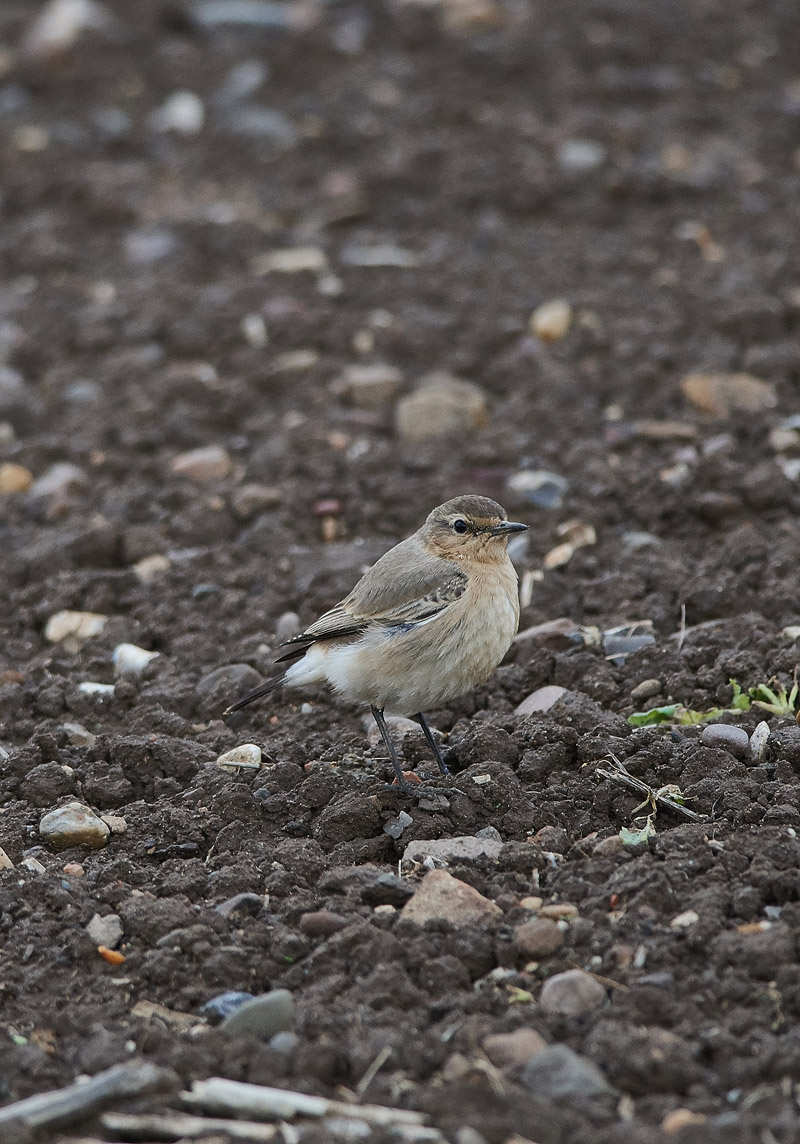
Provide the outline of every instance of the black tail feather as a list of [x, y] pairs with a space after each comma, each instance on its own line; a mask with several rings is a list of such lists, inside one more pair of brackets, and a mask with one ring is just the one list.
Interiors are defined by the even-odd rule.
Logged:
[[274, 677], [247, 694], [225, 709], [223, 713], [223, 718], [228, 716], [275, 690], [282, 684], [285, 675], [282, 673], [278, 676]]

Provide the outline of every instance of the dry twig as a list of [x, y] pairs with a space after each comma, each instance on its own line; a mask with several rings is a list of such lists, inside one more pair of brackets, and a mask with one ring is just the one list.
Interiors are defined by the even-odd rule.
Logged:
[[704, 816], [688, 808], [668, 794], [655, 790], [643, 781], [635, 777], [629, 773], [622, 762], [616, 756], [611, 755], [613, 769], [608, 770], [597, 766], [594, 774], [624, 786], [642, 796], [648, 802], [668, 809], [690, 821], [695, 822], [701, 821]]

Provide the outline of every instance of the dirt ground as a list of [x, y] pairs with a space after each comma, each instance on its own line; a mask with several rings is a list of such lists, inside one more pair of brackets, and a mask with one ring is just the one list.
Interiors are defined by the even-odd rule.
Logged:
[[[184, 1083], [213, 1074], [336, 1097], [366, 1078], [365, 1100], [424, 1111], [452, 1144], [500, 1144], [516, 1134], [537, 1144], [791, 1143], [800, 1124], [800, 730], [792, 717], [753, 708], [723, 721], [771, 731], [760, 760], [702, 742], [698, 726], [631, 726], [632, 711], [676, 703], [703, 712], [776, 677], [788, 688], [800, 658], [798, 443], [788, 419], [800, 412], [800, 10], [794, 1], [499, 0], [495, 3], [302, 3], [273, 11], [273, 26], [212, 22], [202, 3], [106, 0], [110, 22], [50, 56], [27, 39], [38, 4], [9, 0], [0, 6], [0, 463], [21, 466], [37, 483], [0, 496], [0, 842], [14, 868], [0, 870], [0, 1097], [5, 1104], [139, 1055], [175, 1069]], [[317, 693], [271, 700], [223, 723], [224, 704], [267, 674], [278, 639], [344, 596], [364, 566], [417, 527], [433, 505], [462, 491], [490, 494], [531, 527], [518, 560], [527, 595], [521, 629], [566, 616], [589, 633], [522, 638], [486, 686], [431, 716], [455, 775], [423, 800], [387, 788], [388, 764], [367, 740], [362, 712]], [[494, 857], [450, 860], [447, 869], [501, 908], [480, 924], [415, 926], [398, 915], [425, 871], [397, 868], [409, 841], [472, 835], [489, 826], [500, 834]], [[393, 406], [435, 370], [481, 386], [488, 423], [417, 443], [398, 437]], [[268, 1043], [133, 1008], [145, 1000], [191, 1016], [226, 989], [262, 994], [275, 987], [293, 991], [297, 1036]], [[485, 1038], [525, 1028], [599, 1066], [605, 1090], [561, 1090], [519, 1058], [504, 1065]], [[127, 824], [100, 849], [51, 850], [38, 835], [41, 815], [72, 798]], [[649, 839], [622, 845], [619, 830], [643, 827], [642, 797], [595, 773], [614, 755], [653, 790], [677, 785], [698, 822], [659, 807]], [[680, 389], [687, 374], [756, 376], [759, 408], [703, 410]], [[605, 995], [574, 1016], [540, 1003], [544, 982], [574, 967], [595, 975]], [[537, 915], [528, 897], [560, 905], [560, 948], [533, 958], [519, 947], [518, 927]], [[353, 402], [348, 369], [377, 363], [400, 370], [399, 392], [370, 406]], [[46, 639], [47, 620], [64, 609], [105, 615], [105, 628], [80, 646]], [[572, 304], [570, 330], [550, 343], [530, 332], [531, 312], [556, 297]], [[85, 928], [94, 914], [120, 916], [122, 964], [106, 962]], [[533, 504], [518, 473], [545, 469], [569, 483], [555, 507]], [[615, 658], [596, 632], [645, 620], [655, 638]], [[263, 768], [233, 774], [215, 765], [218, 754], [249, 741], [263, 748]], [[123, 641], [158, 653], [139, 674], [115, 675], [112, 652]], [[572, 520], [595, 528], [596, 541], [546, 569]], [[514, 714], [529, 693], [551, 683], [568, 689], [546, 714]], [[224, 449], [207, 471], [174, 471], [174, 458], [205, 445]], [[311, 248], [305, 271], [269, 269], [283, 248]], [[407, 764], [433, 776], [419, 732], [403, 740]], [[103, 1134], [90, 1122], [62, 1140]], [[340, 921], [308, 922], [321, 909]]]

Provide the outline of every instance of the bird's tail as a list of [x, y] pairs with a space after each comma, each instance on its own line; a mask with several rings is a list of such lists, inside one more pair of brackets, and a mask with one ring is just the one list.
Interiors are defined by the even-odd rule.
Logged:
[[286, 673], [282, 673], [268, 680], [257, 688], [248, 693], [225, 709], [222, 717], [226, 717], [275, 690], [283, 683]]

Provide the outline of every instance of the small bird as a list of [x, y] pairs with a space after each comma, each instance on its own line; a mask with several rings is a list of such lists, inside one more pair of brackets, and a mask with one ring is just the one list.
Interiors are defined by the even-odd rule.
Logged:
[[519, 627], [518, 577], [507, 552], [509, 535], [527, 530], [526, 524], [509, 521], [506, 512], [496, 501], [477, 495], [461, 495], [433, 509], [419, 531], [384, 554], [361, 578], [349, 595], [302, 632], [281, 644], [288, 649], [275, 663], [296, 660], [291, 665], [229, 707], [224, 714], [229, 715], [280, 686], [295, 688], [325, 683], [345, 699], [369, 704], [387, 749], [400, 787], [408, 788], [383, 712], [413, 717], [420, 725], [442, 773], [449, 773], [423, 712], [427, 708], [443, 706], [486, 680], [505, 655]]

